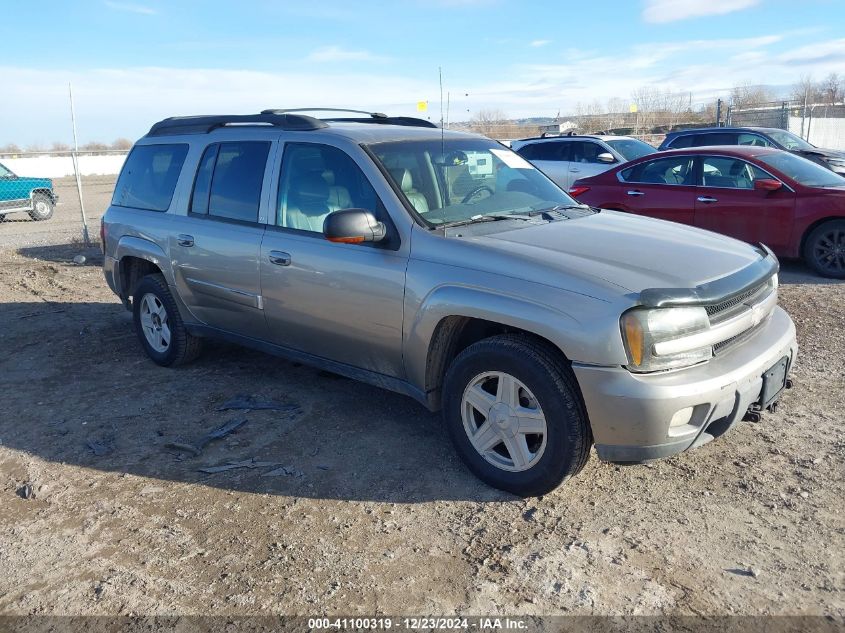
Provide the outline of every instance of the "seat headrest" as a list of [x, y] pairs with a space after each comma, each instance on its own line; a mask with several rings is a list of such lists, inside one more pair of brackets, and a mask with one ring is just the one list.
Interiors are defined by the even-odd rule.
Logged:
[[298, 202], [302, 203], [313, 202], [327, 202], [329, 195], [329, 186], [319, 172], [307, 172], [298, 177], [294, 177], [292, 185]]
[[413, 188], [413, 182], [411, 174], [408, 169], [401, 168], [390, 170], [390, 173], [403, 192], [410, 192]]
[[336, 182], [335, 173], [332, 169], [327, 169], [322, 172], [322, 177], [325, 182], [330, 186], [335, 186]]

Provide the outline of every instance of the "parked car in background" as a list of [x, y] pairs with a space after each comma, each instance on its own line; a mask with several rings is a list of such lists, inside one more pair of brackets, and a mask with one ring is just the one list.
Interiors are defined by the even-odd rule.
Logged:
[[59, 196], [54, 193], [52, 180], [45, 178], [19, 177], [1, 163], [0, 165], [0, 222], [4, 221], [9, 213], [25, 212], [35, 221], [48, 220], [52, 215]]
[[787, 151], [811, 160], [837, 173], [845, 175], [845, 152], [838, 150], [820, 148], [813, 145], [791, 132], [776, 128], [754, 127], [714, 127], [670, 132], [660, 146], [660, 150], [721, 145], [747, 145], [761, 147], [770, 147]]
[[786, 257], [801, 257], [821, 275], [845, 279], [845, 178], [805, 158], [773, 148], [727, 146], [665, 151], [618, 167], [597, 176], [577, 181], [570, 189], [570, 194], [580, 201], [597, 207], [620, 210], [691, 225], [725, 234], [752, 243], [764, 243], [776, 253]]
[[794, 324], [777, 303], [777, 258], [768, 250], [694, 228], [581, 206], [528, 162], [489, 138], [439, 129], [427, 121], [381, 115], [321, 119], [281, 109], [254, 115], [179, 117], [158, 122], [128, 155], [102, 223], [105, 280], [132, 313], [139, 342], [152, 361], [168, 367], [196, 358], [204, 337], [221, 338], [287, 357], [413, 397], [433, 411], [441, 410], [448, 435], [469, 469], [491, 485], [522, 495], [541, 495], [582, 470], [594, 441], [600, 459], [628, 462], [659, 458], [699, 446], [778, 403], [797, 351]]
[[614, 165], [623, 163], [657, 151], [654, 147], [640, 140], [625, 136], [593, 135], [578, 135], [542, 137], [512, 141], [511, 148], [542, 171], [565, 190], [577, 179], [594, 175], [605, 171]]

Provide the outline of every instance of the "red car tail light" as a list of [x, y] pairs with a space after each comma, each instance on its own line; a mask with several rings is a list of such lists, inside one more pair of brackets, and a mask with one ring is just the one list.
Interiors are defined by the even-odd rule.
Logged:
[[579, 186], [574, 186], [570, 187], [568, 194], [573, 197], [577, 197], [582, 194], [590, 190], [590, 187], [581, 185]]
[[106, 252], [106, 227], [105, 222], [101, 221], [100, 230], [101, 246], [104, 256]]

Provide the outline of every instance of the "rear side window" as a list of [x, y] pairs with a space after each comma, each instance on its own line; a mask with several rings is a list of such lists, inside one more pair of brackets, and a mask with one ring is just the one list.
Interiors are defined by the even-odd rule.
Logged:
[[726, 145], [735, 145], [737, 142], [737, 133], [706, 133], [695, 136], [695, 146], [698, 147], [703, 146]]
[[192, 213], [247, 222], [257, 222], [264, 174], [270, 147], [270, 142], [254, 141], [232, 142], [216, 144], [207, 147], [201, 159], [194, 185], [190, 209]]
[[118, 179], [112, 201], [112, 205], [162, 212], [169, 208], [188, 149], [188, 144], [162, 144], [160, 145], [140, 145], [135, 147], [129, 155]]
[[694, 139], [694, 135], [682, 135], [675, 138], [669, 143], [667, 147], [673, 149], [682, 149], [691, 147]]
[[568, 160], [568, 155], [569, 143], [560, 141], [556, 142], [534, 143], [521, 147], [517, 153], [527, 160], [535, 160], [558, 161]]

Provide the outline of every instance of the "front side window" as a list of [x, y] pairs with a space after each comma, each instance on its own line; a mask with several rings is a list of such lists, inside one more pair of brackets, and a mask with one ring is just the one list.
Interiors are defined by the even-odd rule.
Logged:
[[574, 141], [571, 145], [571, 150], [570, 161], [576, 163], [602, 163], [597, 158], [599, 154], [607, 153], [606, 149], [597, 143], [589, 141]]
[[625, 182], [648, 184], [694, 185], [694, 159], [690, 156], [674, 156], [643, 162], [620, 172], [621, 177]]
[[752, 146], [769, 147], [773, 147], [772, 143], [760, 135], [751, 133], [739, 133], [737, 139], [737, 144], [740, 145]]
[[745, 189], [754, 189], [754, 179], [761, 179], [770, 178], [770, 176], [755, 166], [737, 158], [713, 156], [703, 156], [702, 161], [702, 185], [706, 187]]
[[188, 144], [157, 144], [155, 145], [137, 145], [129, 154], [116, 184], [112, 205], [162, 212], [169, 208], [182, 167], [188, 151]]
[[[280, 227], [318, 233], [322, 233], [325, 218], [332, 213], [341, 209], [358, 208], [370, 211], [380, 220], [386, 220], [386, 213], [369, 181], [353, 159], [340, 149], [326, 145], [306, 143], [287, 143], [285, 149], [282, 166], [275, 224]], [[408, 183], [409, 193], [413, 191], [411, 169], [404, 169], [404, 179]]]
[[768, 165], [793, 179], [803, 185], [810, 187], [845, 187], [845, 178], [818, 164], [803, 157], [780, 151], [757, 156], [757, 158]]
[[[482, 139], [438, 139], [379, 143], [369, 146], [371, 152], [389, 174], [394, 183], [425, 223], [432, 227], [453, 222], [461, 222], [483, 216], [523, 214], [555, 208], [577, 206], [576, 202], [523, 157], [493, 141]], [[417, 172], [409, 174], [411, 165], [417, 165]]]
[[2, 164], [0, 164], [0, 178], [9, 178], [14, 177], [14, 174]]

